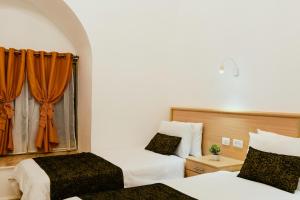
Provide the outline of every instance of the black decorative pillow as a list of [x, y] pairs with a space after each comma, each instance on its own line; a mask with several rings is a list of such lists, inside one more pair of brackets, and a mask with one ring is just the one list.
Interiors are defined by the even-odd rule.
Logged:
[[180, 143], [181, 139], [181, 137], [171, 136], [159, 133], [157, 133], [152, 139], [145, 149], [151, 151], [165, 155], [173, 155], [175, 152], [177, 148]]
[[247, 157], [241, 170], [237, 177], [239, 177], [250, 180], [266, 184], [288, 192], [294, 193], [297, 187], [299, 181], [300, 173], [300, 157], [292, 156], [282, 155], [260, 151], [250, 147], [248, 152]]

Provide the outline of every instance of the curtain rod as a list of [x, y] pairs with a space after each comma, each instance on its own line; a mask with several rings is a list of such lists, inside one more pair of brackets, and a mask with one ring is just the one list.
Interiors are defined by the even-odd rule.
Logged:
[[[79, 56], [75, 55], [72, 54], [73, 60], [74, 61], [78, 61], [79, 60]], [[57, 56], [64, 56], [67, 54], [63, 53], [61, 53]], [[21, 51], [19, 50], [14, 50], [15, 53], [21, 53]], [[45, 55], [48, 56], [46, 55], [51, 55], [51, 53], [47, 53], [43, 54]], [[5, 49], [5, 52], [9, 52], [9, 50], [7, 49]], [[37, 55], [39, 53], [33, 53]]]

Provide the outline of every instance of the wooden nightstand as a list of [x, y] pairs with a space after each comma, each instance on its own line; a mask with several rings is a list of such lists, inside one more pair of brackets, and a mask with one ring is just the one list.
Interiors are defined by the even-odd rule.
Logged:
[[186, 159], [185, 171], [186, 177], [188, 177], [206, 173], [220, 171], [220, 170], [227, 171], [239, 171], [241, 168], [244, 162], [240, 160], [235, 159], [222, 156], [220, 156], [220, 161], [215, 161], [211, 160], [211, 156], [202, 156], [201, 158], [197, 158], [191, 156]]

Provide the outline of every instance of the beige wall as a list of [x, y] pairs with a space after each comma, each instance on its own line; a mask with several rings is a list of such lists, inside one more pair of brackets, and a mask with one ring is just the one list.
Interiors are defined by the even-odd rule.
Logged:
[[14, 198], [18, 196], [16, 194], [13, 190], [11, 186], [11, 182], [8, 181], [9, 178], [11, 178], [11, 175], [13, 171], [13, 168], [0, 168], [0, 186], [1, 184], [0, 191], [0, 200], [16, 199]]
[[[169, 106], [178, 106], [201, 107], [266, 111], [293, 112], [300, 112], [299, 76], [300, 72], [300, 23], [298, 23], [300, 2], [293, 0], [264, 0], [243, 1], [235, 0], [220, 1], [196, 0], [90, 0], [86, 1], [76, 0], [65, 0], [75, 12], [85, 28], [91, 41], [93, 56], [93, 89], [92, 150], [97, 153], [102, 147], [115, 146], [127, 146], [147, 142], [157, 129], [160, 120], [168, 118]], [[229, 68], [222, 77], [218, 72], [218, 68], [225, 57], [233, 57], [240, 67], [241, 75], [237, 78], [233, 77]]]

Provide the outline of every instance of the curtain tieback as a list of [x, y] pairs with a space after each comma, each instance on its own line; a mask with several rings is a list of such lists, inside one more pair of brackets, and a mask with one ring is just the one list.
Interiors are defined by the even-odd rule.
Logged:
[[2, 110], [0, 110], [0, 130], [5, 131], [6, 126], [6, 122], [8, 119], [12, 119], [14, 115], [14, 110], [11, 104], [6, 102], [7, 103], [3, 103]]
[[47, 119], [50, 120], [54, 119], [53, 118], [54, 112], [53, 105], [48, 103], [43, 103], [40, 110], [40, 115], [39, 126], [43, 127], [44, 128], [46, 127]]
[[1, 114], [0, 119], [0, 131], [5, 131], [6, 125], [6, 119], [3, 118]]
[[3, 106], [6, 113], [7, 119], [12, 119], [14, 115], [14, 110], [11, 103], [4, 103], [4, 106]]

